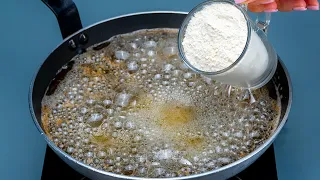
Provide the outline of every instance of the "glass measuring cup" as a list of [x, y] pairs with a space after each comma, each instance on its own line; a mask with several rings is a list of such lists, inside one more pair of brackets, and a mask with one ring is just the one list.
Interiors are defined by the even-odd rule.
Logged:
[[[209, 0], [200, 4], [190, 11], [181, 26], [178, 37], [178, 46], [181, 58], [187, 66], [197, 73], [201, 74], [222, 83], [246, 89], [256, 89], [261, 87], [270, 81], [276, 71], [277, 63], [277, 54], [270, 43], [268, 42], [266, 34], [270, 22], [271, 14], [269, 13], [264, 13], [265, 21], [260, 21], [258, 17], [255, 22], [252, 21], [247, 12], [246, 5], [239, 5], [231, 0]], [[219, 71], [213, 72], [205, 72], [194, 67], [188, 60], [185, 55], [183, 48], [182, 43], [188, 23], [195, 13], [196, 13], [205, 7], [214, 3], [228, 3], [234, 6], [240, 10], [246, 19], [248, 31], [246, 45], [241, 54], [235, 62], [228, 67]]]

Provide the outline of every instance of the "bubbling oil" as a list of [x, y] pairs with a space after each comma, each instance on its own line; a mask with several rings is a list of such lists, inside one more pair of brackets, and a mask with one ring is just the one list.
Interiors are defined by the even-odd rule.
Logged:
[[272, 135], [279, 121], [280, 105], [276, 100], [269, 98], [267, 88], [262, 88], [253, 92], [257, 102], [251, 104], [242, 90], [232, 87], [230, 97], [226, 95], [226, 87], [207, 78], [193, 72], [186, 67], [178, 56], [177, 39], [178, 29], [154, 29], [152, 30], [143, 30], [127, 34], [116, 36], [101, 44], [91, 47], [84, 53], [73, 58], [74, 65], [52, 94], [44, 97], [42, 103], [42, 121], [45, 132], [56, 145], [74, 158], [98, 169], [124, 175], [140, 177], [177, 177], [201, 173], [216, 169], [240, 159], [254, 150]]

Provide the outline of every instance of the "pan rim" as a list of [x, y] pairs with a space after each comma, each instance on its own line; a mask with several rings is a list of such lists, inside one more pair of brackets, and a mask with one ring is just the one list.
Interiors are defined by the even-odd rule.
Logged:
[[[143, 180], [147, 179], [154, 180], [161, 180], [165, 179], [172, 180], [178, 180], [187, 179], [198, 178], [209, 175], [224, 171], [228, 169], [241, 164], [253, 157], [260, 152], [265, 150], [271, 145], [278, 135], [287, 121], [291, 107], [292, 103], [292, 83], [287, 69], [284, 64], [282, 60], [278, 57], [280, 63], [285, 73], [288, 83], [289, 90], [288, 105], [285, 112], [283, 118], [277, 128], [271, 136], [259, 147], [244, 157], [234, 162], [220, 168], [210, 171], [198, 174], [188, 176], [168, 178], [152, 178], [134, 177], [117, 174], [97, 169], [75, 159], [63, 151], [53, 143], [45, 133], [38, 121], [34, 111], [32, 98], [34, 85], [36, 79], [38, 75], [41, 68], [46, 60], [43, 61], [34, 75], [30, 84], [29, 89], [28, 98], [29, 108], [33, 121], [41, 135], [43, 136], [47, 144], [56, 152], [58, 152], [69, 160], [83, 167], [100, 174], [110, 176], [116, 178], [135, 180]], [[131, 13], [113, 17], [108, 19], [103, 20], [83, 28], [64, 39], [58, 46], [51, 51], [48, 57], [59, 47], [64, 43], [72, 38], [72, 37], [97, 25], [110, 21], [126, 17], [138, 15], [153, 14], [178, 14], [187, 15], [189, 12], [177, 11], [145, 11], [143, 12]]]

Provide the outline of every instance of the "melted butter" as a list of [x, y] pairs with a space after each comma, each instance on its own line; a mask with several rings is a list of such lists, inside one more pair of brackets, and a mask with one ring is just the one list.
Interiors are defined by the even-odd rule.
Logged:
[[109, 145], [113, 144], [113, 142], [112, 138], [108, 137], [104, 135], [93, 135], [91, 138], [91, 142], [96, 144], [103, 145]]
[[[55, 144], [78, 160], [98, 169], [114, 173], [147, 178], [174, 177], [200, 173], [226, 165], [217, 160], [221, 157], [231, 162], [247, 155], [266, 140], [277, 127], [281, 106], [269, 97], [267, 87], [252, 92], [256, 100], [255, 104], [250, 104], [250, 98], [240, 89], [232, 88], [228, 97], [224, 86], [189, 71], [179, 57], [176, 44], [177, 31], [172, 32], [152, 30], [115, 39], [106, 47], [98, 51], [90, 49], [85, 53], [74, 58], [75, 62], [73, 69], [58, 86], [54, 94], [43, 99], [42, 122], [45, 132]], [[119, 50], [129, 53], [130, 57], [126, 60], [115, 58], [115, 52]], [[89, 120], [95, 113], [104, 116], [101, 120], [93, 121]], [[127, 99], [119, 99], [119, 94], [126, 94]], [[129, 64], [136, 61], [137, 68], [132, 68]], [[260, 136], [251, 138], [252, 133]], [[93, 156], [87, 156], [88, 151]], [[81, 109], [86, 108], [85, 114]], [[93, 100], [93, 104], [86, 101]], [[111, 103], [105, 104], [108, 99]], [[155, 47], [144, 47], [150, 45]]]
[[204, 141], [204, 138], [198, 137], [192, 137], [188, 138], [185, 140], [188, 147], [191, 147], [196, 148], [201, 147]]
[[122, 147], [126, 147], [127, 142], [126, 142], [122, 139], [118, 138], [114, 138], [110, 136], [104, 135], [94, 135], [90, 137], [90, 142], [98, 146], [98, 148], [102, 150], [107, 152], [110, 148], [113, 149], [121, 148]]
[[159, 124], [160, 126], [165, 128], [170, 127], [177, 128], [181, 127], [186, 124], [190, 122], [194, 119], [195, 115], [195, 108], [193, 107], [182, 105], [177, 105], [173, 104], [169, 103], [171, 104], [166, 104], [162, 107], [160, 109], [160, 119]]

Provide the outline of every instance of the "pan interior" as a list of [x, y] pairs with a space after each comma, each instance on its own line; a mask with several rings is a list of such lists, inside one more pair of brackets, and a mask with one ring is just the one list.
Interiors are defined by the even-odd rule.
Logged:
[[281, 106], [278, 96], [271, 98], [269, 94], [270, 88], [264, 87], [253, 92], [256, 102], [251, 105], [249, 95], [240, 89], [232, 88], [229, 97], [225, 86], [193, 72], [184, 65], [178, 54], [177, 41], [178, 29], [149, 29], [116, 36], [103, 43], [89, 47], [85, 53], [76, 56], [58, 72], [56, 77], [50, 84], [42, 101], [42, 112], [41, 117], [43, 128], [50, 139], [60, 148], [74, 158], [98, 169], [119, 174], [140, 177], [167, 177], [186, 176], [210, 171], [224, 166], [242, 158], [264, 143], [273, 133], [278, 124]]

